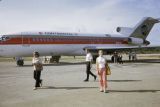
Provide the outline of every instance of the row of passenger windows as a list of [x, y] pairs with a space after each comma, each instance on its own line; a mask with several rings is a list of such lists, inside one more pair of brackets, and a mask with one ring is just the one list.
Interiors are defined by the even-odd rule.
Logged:
[[88, 39], [80, 38], [82, 39], [70, 38], [33, 38], [32, 41], [35, 42], [48, 42], [59, 41], [64, 40], [68, 41], [66, 40], [71, 41], [78, 41], [76, 40], [81, 41], [96, 41], [99, 42], [97, 41], [101, 42], [103, 41], [103, 42], [107, 40], [103, 39], [98, 39], [100, 40], [94, 39]]
[[33, 38], [32, 41], [35, 42], [50, 42], [55, 40], [52, 38]]

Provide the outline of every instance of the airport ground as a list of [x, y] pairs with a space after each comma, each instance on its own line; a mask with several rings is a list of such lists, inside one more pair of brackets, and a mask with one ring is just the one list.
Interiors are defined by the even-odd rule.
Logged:
[[[108, 76], [108, 92], [110, 93], [105, 93], [99, 92], [98, 85], [98, 79], [96, 82], [91, 76], [89, 82], [82, 82], [85, 78], [85, 64], [81, 62], [85, 59], [82, 58], [70, 59], [67, 57], [63, 57], [60, 64], [46, 64], [42, 73], [43, 83], [43, 88], [36, 90], [32, 90], [35, 82], [33, 78], [33, 69], [31, 65], [31, 61], [26, 61], [25, 66], [21, 67], [16, 66], [15, 62], [8, 60], [3, 61], [1, 58], [0, 65], [0, 107], [65, 107], [110, 107], [160, 107], [160, 72], [159, 67], [160, 69], [160, 63], [124, 63], [123, 65], [117, 64], [109, 64], [111, 68], [112, 74], [111, 76]], [[96, 73], [95, 72], [95, 65], [93, 65], [92, 72]], [[145, 56], [146, 58], [151, 57], [149, 56]]]

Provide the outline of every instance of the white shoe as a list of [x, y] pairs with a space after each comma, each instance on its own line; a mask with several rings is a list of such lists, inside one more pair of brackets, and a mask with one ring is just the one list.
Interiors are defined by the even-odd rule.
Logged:
[[42, 88], [43, 80], [41, 80], [40, 84], [40, 88], [41, 86]]
[[34, 86], [33, 90], [37, 90], [36, 86], [35, 88]]
[[103, 89], [100, 89], [100, 92], [103, 92]]

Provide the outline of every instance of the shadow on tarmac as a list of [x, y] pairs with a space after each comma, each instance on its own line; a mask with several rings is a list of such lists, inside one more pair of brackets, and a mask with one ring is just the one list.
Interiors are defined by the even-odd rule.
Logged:
[[106, 80], [109, 82], [141, 82], [143, 80]]
[[82, 89], [86, 89], [99, 88], [97, 87], [60, 87], [48, 86], [44, 86], [39, 89], [64, 89], [69, 90]]
[[[109, 82], [141, 82], [143, 80], [106, 80]], [[97, 79], [96, 81], [92, 81], [95, 82], [99, 82]], [[91, 80], [90, 82], [92, 82]]]
[[115, 93], [113, 92], [122, 93], [133, 93], [134, 92], [139, 93], [152, 92], [152, 93], [159, 92], [160, 90], [108, 90], [108, 92], [112, 92]]
[[[108, 93], [140, 93], [153, 92], [151, 93], [159, 92], [160, 90], [154, 90], [152, 89], [148, 90], [142, 89], [140, 90], [107, 90]], [[99, 87], [60, 87], [48, 86], [44, 86], [38, 89], [59, 89], [72, 90], [85, 89], [90, 89], [97, 88]]]

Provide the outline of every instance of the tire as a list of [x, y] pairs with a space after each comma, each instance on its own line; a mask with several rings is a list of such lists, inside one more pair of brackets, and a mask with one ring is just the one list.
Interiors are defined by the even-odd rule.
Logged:
[[18, 60], [17, 63], [18, 66], [23, 66], [24, 65], [24, 61], [22, 60]]

